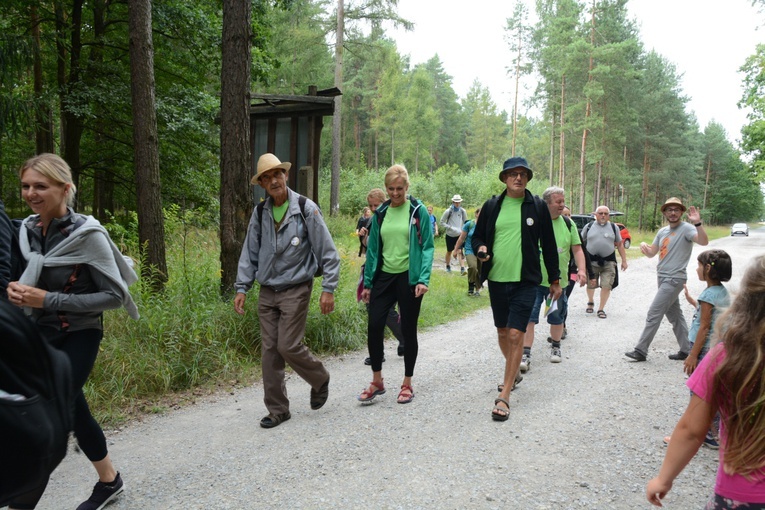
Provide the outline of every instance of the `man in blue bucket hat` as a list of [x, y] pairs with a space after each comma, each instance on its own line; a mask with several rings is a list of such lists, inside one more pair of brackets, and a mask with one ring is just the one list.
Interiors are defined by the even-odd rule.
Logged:
[[509, 395], [515, 383], [520, 382], [519, 368], [523, 351], [523, 339], [536, 297], [536, 289], [542, 282], [540, 247], [548, 277], [548, 282], [552, 299], [558, 299], [562, 292], [559, 281], [560, 273], [557, 249], [550, 212], [547, 206], [540, 197], [532, 195], [526, 188], [534, 174], [525, 158], [511, 157], [504, 162], [499, 178], [506, 186], [504, 191], [486, 201], [482, 207], [472, 240], [473, 251], [482, 262], [480, 281], [488, 280], [490, 299], [495, 326], [497, 330], [499, 346], [505, 360], [503, 383], [497, 388], [500, 392], [494, 403], [492, 418], [496, 421], [506, 421], [509, 416]]

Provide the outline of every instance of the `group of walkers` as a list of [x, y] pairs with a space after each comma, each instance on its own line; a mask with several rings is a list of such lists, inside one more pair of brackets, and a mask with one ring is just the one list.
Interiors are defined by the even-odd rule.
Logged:
[[[564, 189], [550, 186], [539, 198], [526, 188], [534, 173], [524, 157], [506, 159], [498, 175], [505, 188], [475, 211], [475, 220], [469, 220], [457, 194], [439, 223], [421, 201], [409, 195], [409, 175], [402, 165], [392, 165], [384, 175], [384, 189], [372, 189], [367, 196], [368, 211], [357, 226], [361, 254], [367, 255], [359, 281], [358, 296], [368, 311], [367, 339], [372, 381], [356, 398], [365, 405], [387, 392], [383, 372], [385, 327], [399, 340], [397, 353], [404, 358], [404, 370], [396, 402], [408, 405], [416, 396], [412, 379], [418, 355], [417, 323], [424, 295], [428, 292], [434, 257], [434, 237], [439, 225], [447, 240], [446, 270], [450, 272], [452, 256], [457, 254], [461, 273], [468, 273], [469, 293], [477, 296], [486, 282], [504, 372], [490, 416], [496, 421], [509, 420], [511, 391], [530, 368], [534, 331], [543, 308], [549, 325], [550, 362], [561, 362], [561, 342], [566, 336], [567, 297], [575, 285], [588, 287], [588, 313], [594, 313], [594, 289], [601, 287], [598, 317], [605, 320], [605, 305], [618, 278], [615, 251], [620, 251], [622, 272], [628, 267], [620, 236], [607, 219], [610, 211], [602, 205], [580, 240], [576, 226], [567, 217]], [[686, 291], [686, 271], [693, 243], [708, 244], [699, 211], [672, 197], [661, 208], [669, 225], [659, 230], [652, 244], [641, 243], [641, 252], [648, 257], [658, 256], [658, 288], [637, 346], [625, 356], [636, 362], [647, 361], [648, 348], [664, 315], [671, 321], [680, 350], [669, 358], [683, 361], [691, 394], [690, 404], [671, 436], [661, 473], [646, 486], [647, 499], [657, 506], [701, 444], [720, 447], [720, 468], [708, 509], [725, 509], [748, 503], [747, 508], [765, 509], [765, 330], [765, 256], [759, 256], [743, 278], [738, 296], [730, 303], [723, 283], [731, 278], [730, 256], [722, 250], [708, 250], [698, 256], [697, 275], [708, 287], [696, 300]], [[82, 391], [97, 356], [102, 336], [102, 311], [124, 306], [133, 319], [139, 314], [127, 288], [137, 276], [97, 220], [74, 212], [71, 206], [76, 191], [68, 165], [56, 155], [42, 154], [27, 161], [19, 172], [23, 197], [33, 212], [15, 233], [0, 204], [0, 282], [10, 303], [25, 311], [52, 345], [66, 353], [71, 363], [76, 394], [74, 434], [99, 477], [90, 498], [78, 510], [101, 509], [125, 489], [108, 453], [104, 433], [92, 417]], [[322, 409], [329, 397], [330, 373], [302, 341], [315, 277], [321, 276], [320, 312], [327, 315], [334, 310], [341, 260], [317, 204], [288, 188], [290, 164], [269, 153], [260, 156], [252, 183], [263, 187], [268, 198], [253, 209], [238, 265], [234, 311], [245, 314], [247, 295], [257, 281], [265, 415], [259, 425], [271, 429], [292, 418], [284, 375], [287, 364], [310, 385], [310, 409]], [[11, 509], [34, 509], [47, 485], [47, 478], [38, 487], [13, 499]], [[685, 288], [685, 298], [697, 308], [690, 331], [686, 323], [678, 299]], [[17, 234], [20, 261], [8, 248]]]

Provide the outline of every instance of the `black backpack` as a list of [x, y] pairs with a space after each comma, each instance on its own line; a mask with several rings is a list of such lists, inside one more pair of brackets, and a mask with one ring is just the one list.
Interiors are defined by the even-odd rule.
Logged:
[[0, 448], [3, 460], [0, 464], [0, 507], [8, 505], [12, 499], [37, 488], [46, 481], [51, 473], [66, 455], [69, 434], [73, 426], [73, 405], [74, 393], [71, 381], [71, 369], [68, 357], [62, 352], [52, 347], [45, 341], [32, 321], [17, 307], [4, 300], [0, 300], [0, 386]]

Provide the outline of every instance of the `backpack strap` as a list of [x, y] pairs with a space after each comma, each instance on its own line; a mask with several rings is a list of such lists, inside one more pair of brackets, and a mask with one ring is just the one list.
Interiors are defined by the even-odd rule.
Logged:
[[588, 222], [583, 229], [581, 235], [581, 239], [583, 242], [586, 241], [587, 236], [589, 231], [592, 224], [592, 222]]
[[621, 235], [619, 230], [615, 223], [611, 222], [610, 222], [614, 230], [615, 236], [615, 242], [621, 240]]
[[[416, 233], [418, 239], [418, 243], [422, 246], [421, 223], [419, 214], [415, 214], [414, 217]], [[419, 205], [417, 199], [410, 195], [410, 210], [415, 210]]]
[[[302, 217], [305, 222], [306, 220], [306, 213], [305, 209], [306, 205], [307, 197], [299, 194], [298, 202]], [[262, 225], [262, 219], [265, 203], [264, 199], [257, 204], [256, 208], [258, 219], [259, 225]], [[261, 235], [262, 234], [258, 233], [258, 239], [260, 244]]]

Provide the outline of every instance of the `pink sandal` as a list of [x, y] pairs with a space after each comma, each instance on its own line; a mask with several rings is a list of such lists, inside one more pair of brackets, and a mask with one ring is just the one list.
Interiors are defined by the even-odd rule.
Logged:
[[384, 394], [386, 392], [383, 381], [378, 382], [372, 381], [369, 388], [364, 390], [357, 398], [360, 402], [368, 402], [373, 400], [376, 396]]
[[[409, 385], [402, 385], [401, 390], [396, 401], [400, 404], [405, 404], [411, 402], [415, 396], [412, 387]], [[406, 390], [409, 393], [405, 393]]]

